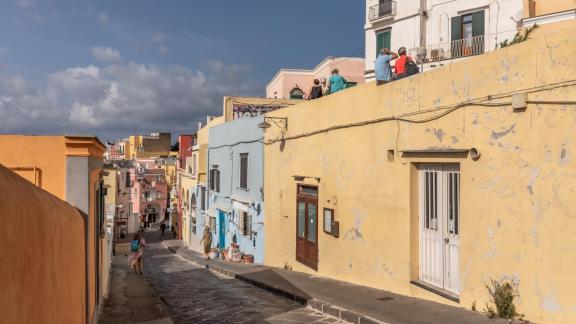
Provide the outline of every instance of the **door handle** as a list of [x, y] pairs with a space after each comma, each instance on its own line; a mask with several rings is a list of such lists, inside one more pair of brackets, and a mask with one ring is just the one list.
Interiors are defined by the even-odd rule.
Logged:
[[448, 244], [450, 240], [449, 239], [447, 236], [444, 240], [445, 244]]

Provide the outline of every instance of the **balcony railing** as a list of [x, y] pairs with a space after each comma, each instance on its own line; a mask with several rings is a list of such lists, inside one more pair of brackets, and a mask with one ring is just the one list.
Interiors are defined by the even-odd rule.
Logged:
[[387, 1], [383, 2], [378, 5], [373, 6], [369, 8], [369, 21], [371, 22], [381, 18], [394, 16], [396, 13], [396, 2], [394, 1]]
[[[516, 31], [502, 32], [504, 33], [482, 35], [469, 38], [434, 44], [426, 46], [426, 57], [423, 63], [440, 61], [459, 58], [481, 54], [495, 50], [498, 46], [498, 44], [506, 39], [513, 37]], [[416, 58], [417, 48], [413, 48], [408, 51], [412, 57]]]

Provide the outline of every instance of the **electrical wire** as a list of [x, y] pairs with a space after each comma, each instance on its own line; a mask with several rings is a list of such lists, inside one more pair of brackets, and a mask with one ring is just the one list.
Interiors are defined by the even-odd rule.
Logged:
[[211, 149], [217, 149], [225, 147], [231, 147], [242, 144], [247, 144], [256, 143], [258, 142], [263, 143], [263, 138], [260, 138], [260, 139], [248, 141], [242, 141], [236, 142], [232, 144], [226, 144], [218, 146], [212, 147], [208, 147], [209, 151]]
[[[465, 101], [454, 105], [448, 105], [416, 111], [406, 113], [394, 116], [388, 116], [375, 119], [341, 125], [332, 126], [327, 128], [295, 135], [283, 137], [279, 139], [275, 139], [264, 142], [266, 146], [277, 142], [290, 140], [307, 137], [340, 129], [364, 126], [389, 121], [399, 121], [410, 123], [424, 123], [439, 119], [461, 108], [469, 106], [499, 107], [511, 105], [511, 102], [484, 102], [500, 99], [507, 98], [520, 93], [526, 93], [524, 94], [539, 92], [563, 87], [576, 85], [576, 79], [555, 83], [544, 86], [538, 86], [504, 93], [494, 96], [490, 95]], [[438, 111], [441, 110], [446, 110], [438, 114], [424, 119], [415, 120], [407, 118], [415, 115], [420, 115]], [[574, 101], [527, 101], [527, 103], [573, 104], [576, 104]]]

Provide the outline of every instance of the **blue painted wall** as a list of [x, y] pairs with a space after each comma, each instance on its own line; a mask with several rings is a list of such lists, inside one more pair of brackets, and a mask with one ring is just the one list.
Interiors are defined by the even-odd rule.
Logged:
[[[219, 245], [218, 232], [220, 225], [218, 214], [221, 212], [225, 213], [225, 243], [226, 249], [235, 236], [242, 252], [254, 255], [254, 261], [261, 264], [264, 260], [264, 225], [263, 182], [263, 130], [256, 126], [263, 121], [263, 116], [244, 118], [225, 123], [211, 128], [209, 134], [207, 173], [210, 178], [210, 170], [216, 166], [220, 172], [220, 189], [218, 193], [207, 189], [207, 214], [212, 217], [216, 217], [216, 227], [213, 233], [214, 247]], [[248, 154], [248, 178], [247, 189], [240, 188], [240, 156], [243, 152]], [[241, 210], [251, 214], [251, 232], [245, 235], [242, 230], [240, 214]], [[199, 224], [198, 233], [202, 233], [204, 227]]]

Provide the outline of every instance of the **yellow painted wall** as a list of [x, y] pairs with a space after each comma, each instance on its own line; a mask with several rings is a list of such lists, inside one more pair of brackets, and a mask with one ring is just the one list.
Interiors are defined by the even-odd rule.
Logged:
[[203, 127], [197, 132], [197, 136], [199, 149], [198, 180], [199, 183], [206, 183], [206, 179], [207, 167], [206, 165], [207, 161], [207, 153], [208, 143], [209, 129], [214, 126], [221, 124], [225, 122], [224, 116], [220, 116], [214, 118]]
[[[101, 242], [104, 237], [95, 233], [94, 229], [98, 220], [95, 213], [95, 190], [99, 183], [101, 169], [95, 169], [89, 173], [89, 181], [90, 189], [89, 193], [90, 197], [89, 204], [89, 228], [91, 229], [88, 236], [89, 248], [89, 257], [94, 267], [89, 274], [89, 282], [91, 295], [90, 298], [90, 310], [91, 318], [94, 318], [97, 304], [99, 298], [97, 290], [96, 277], [97, 273], [101, 273], [102, 269], [102, 246]], [[100, 267], [96, 269], [95, 264], [96, 257], [98, 257], [100, 261]], [[96, 244], [100, 244], [100, 251], [99, 255], [96, 255]]]
[[180, 188], [180, 192], [188, 192], [183, 197], [182, 212], [183, 222], [182, 227], [183, 240], [188, 243], [190, 243], [190, 239], [192, 236], [190, 232], [190, 225], [189, 227], [191, 221], [190, 217], [191, 213], [191, 207], [190, 202], [195, 189], [197, 183], [196, 179], [185, 174], [181, 176]]
[[[515, 278], [519, 284], [518, 310], [533, 321], [551, 323], [576, 322], [576, 283], [573, 267], [576, 262], [576, 222], [574, 196], [576, 189], [576, 108], [572, 105], [531, 103], [525, 112], [513, 112], [511, 106], [465, 106], [435, 120], [419, 123], [389, 120], [356, 127], [350, 124], [408, 113], [413, 120], [423, 120], [467, 100], [483, 99], [485, 103], [509, 102], [511, 92], [527, 91], [529, 100], [576, 100], [576, 47], [573, 42], [576, 27], [573, 23], [568, 29], [555, 34], [537, 33], [533, 40], [378, 87], [372, 83], [267, 114], [271, 116], [288, 118], [288, 129], [282, 142], [279, 127], [266, 129], [265, 161], [266, 233], [265, 238], [266, 264], [281, 267], [286, 263], [297, 270], [468, 308], [475, 302], [480, 310], [488, 299], [485, 285], [491, 279]], [[413, 285], [410, 281], [418, 278], [418, 223], [416, 167], [420, 162], [442, 162], [459, 163], [461, 172], [460, 300], [458, 304]], [[319, 217], [319, 263], [317, 272], [295, 261], [296, 213], [296, 182], [293, 175], [320, 177], [320, 182], [310, 178], [302, 182], [319, 186], [319, 216], [323, 207], [334, 208], [336, 220], [340, 222], [340, 238], [335, 238], [322, 232], [323, 221]], [[482, 154], [480, 160], [450, 155], [403, 155], [397, 150], [477, 147]], [[340, 125], [351, 127], [309, 135], [305, 134]], [[557, 86], [547, 90], [538, 87]]]
[[526, 18], [531, 17], [530, 12], [530, 3], [534, 3], [534, 16], [548, 15], [549, 14], [556, 13], [568, 10], [572, 10], [576, 9], [576, 0], [524, 0], [524, 17]]
[[[0, 162], [17, 173], [33, 183], [57, 196], [59, 198], [65, 200], [66, 198], [65, 192], [66, 164], [64, 137], [60, 136], [34, 136], [12, 135], [2, 135], [0, 138]], [[33, 167], [37, 167], [36, 176]], [[21, 167], [21, 170], [15, 170], [16, 167]]]

